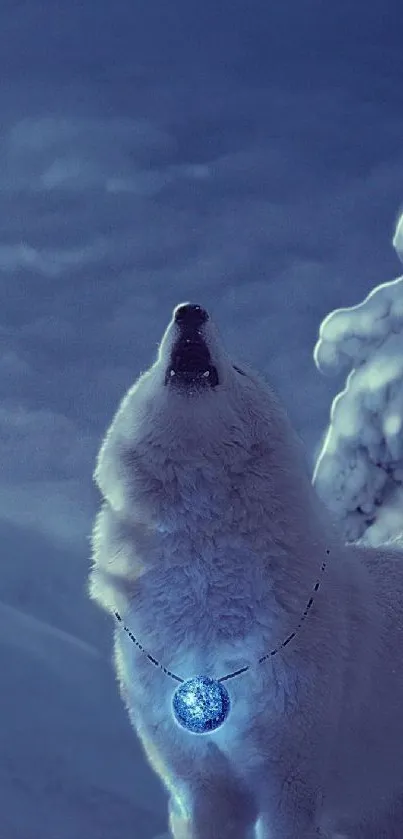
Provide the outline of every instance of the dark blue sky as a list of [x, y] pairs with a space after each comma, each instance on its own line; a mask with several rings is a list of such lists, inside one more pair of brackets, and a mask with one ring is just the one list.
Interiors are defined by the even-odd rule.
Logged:
[[[54, 599], [64, 573], [77, 619], [76, 634], [97, 639], [102, 620], [83, 592], [88, 565], [88, 535], [97, 500], [91, 476], [99, 440], [127, 386], [154, 359], [157, 343], [176, 303], [189, 298], [210, 308], [229, 348], [267, 374], [279, 391], [306, 445], [311, 465], [328, 419], [331, 399], [341, 383], [323, 380], [313, 364], [312, 353], [321, 320], [332, 309], [357, 303], [375, 286], [400, 274], [391, 241], [403, 201], [403, 6], [396, 0], [342, 2], [242, 0], [193, 2], [152, 0], [89, 3], [77, 0], [3, 0], [0, 11], [0, 303], [0, 529], [7, 558], [4, 587], [7, 602], [71, 631], [67, 598], [58, 612]], [[49, 583], [46, 592], [38, 587], [38, 571]], [[71, 570], [66, 570], [65, 551], [71, 552]]]

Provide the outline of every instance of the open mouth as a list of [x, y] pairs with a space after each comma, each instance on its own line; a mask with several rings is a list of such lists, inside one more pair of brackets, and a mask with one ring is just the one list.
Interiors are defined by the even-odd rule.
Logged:
[[202, 338], [198, 335], [191, 338], [181, 336], [172, 349], [171, 358], [166, 372], [165, 383], [184, 389], [190, 386], [195, 386], [199, 389], [205, 387], [215, 387], [219, 383], [217, 369], [211, 362], [211, 357], [207, 346]]

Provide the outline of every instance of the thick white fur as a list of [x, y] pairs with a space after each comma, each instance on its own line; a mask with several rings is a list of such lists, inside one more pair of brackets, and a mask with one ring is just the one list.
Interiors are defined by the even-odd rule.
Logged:
[[[156, 362], [127, 393], [103, 442], [94, 476], [104, 499], [94, 527], [90, 595], [111, 614], [117, 609], [133, 634], [154, 658], [184, 679], [200, 672], [218, 678], [250, 663], [251, 670], [227, 682], [233, 711], [222, 727], [207, 735], [194, 735], [178, 727], [171, 714], [171, 699], [177, 683], [151, 663], [117, 624], [115, 632], [115, 661], [121, 692], [149, 762], [162, 779], [170, 795], [170, 829], [175, 839], [304, 839], [341, 835], [361, 839], [399, 839], [403, 833], [403, 565], [400, 551], [344, 547], [332, 521], [315, 494], [299, 440], [273, 391], [254, 372], [242, 377], [233, 367], [210, 320], [204, 327], [206, 339], [221, 380], [217, 389], [184, 396], [163, 383], [177, 327], [172, 319], [164, 335]], [[313, 605], [295, 638], [280, 653], [258, 665], [258, 659], [279, 644], [297, 627], [318, 577], [322, 581]], [[328, 566], [321, 577], [320, 567], [325, 559]]]

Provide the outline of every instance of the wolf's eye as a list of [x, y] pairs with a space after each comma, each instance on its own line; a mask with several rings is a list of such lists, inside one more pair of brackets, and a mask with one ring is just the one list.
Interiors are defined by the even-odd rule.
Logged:
[[240, 374], [244, 376], [248, 375], [247, 374], [243, 372], [240, 368], [234, 365], [233, 364], [233, 369], [234, 369]]

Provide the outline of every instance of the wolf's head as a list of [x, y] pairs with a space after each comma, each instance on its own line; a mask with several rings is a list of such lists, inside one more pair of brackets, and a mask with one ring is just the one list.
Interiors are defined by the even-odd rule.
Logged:
[[275, 426], [283, 422], [285, 413], [274, 394], [263, 379], [243, 364], [236, 363], [226, 352], [218, 332], [208, 312], [198, 304], [184, 303], [176, 307], [160, 343], [156, 360], [152, 366], [140, 376], [122, 404], [132, 442], [161, 437], [161, 445], [180, 448], [180, 441], [185, 438], [208, 448], [212, 445], [220, 447], [233, 441], [246, 447], [255, 440], [261, 441], [266, 432], [270, 435], [272, 443], [276, 434]]
[[[226, 352], [208, 313], [200, 306], [187, 303], [177, 306], [161, 341], [156, 362], [141, 375], [125, 396], [106, 435], [99, 454], [94, 477], [104, 499], [94, 532], [94, 551], [98, 566], [133, 579], [152, 567], [160, 567], [161, 562], [194, 563], [198, 557], [209, 563], [226, 563], [230, 554], [232, 565], [254, 562], [257, 556], [277, 558], [287, 553], [306, 566], [304, 573], [309, 573], [310, 563], [317, 560], [319, 541], [329, 542], [332, 526], [313, 489], [301, 442], [294, 430], [283, 407], [268, 384], [250, 369], [233, 361]], [[102, 597], [95, 592], [107, 590], [115, 603], [112, 589], [102, 576], [93, 576], [93, 596]]]
[[[289, 421], [286, 412], [267, 383], [250, 369], [233, 361], [226, 352], [208, 312], [199, 305], [184, 303], [176, 307], [160, 344], [156, 361], [137, 381], [125, 396], [105, 439], [99, 455], [95, 478], [105, 497], [114, 496], [116, 506], [130, 508], [138, 491], [163, 496], [167, 487], [180, 486], [183, 498], [185, 485], [196, 490], [204, 485], [206, 495], [217, 494], [219, 484], [223, 494], [234, 492], [234, 486], [254, 484], [254, 493], [263, 503], [263, 492], [273, 491], [279, 480], [292, 482], [292, 475], [297, 472], [302, 453], [300, 442]], [[305, 464], [305, 479], [310, 482]]]

